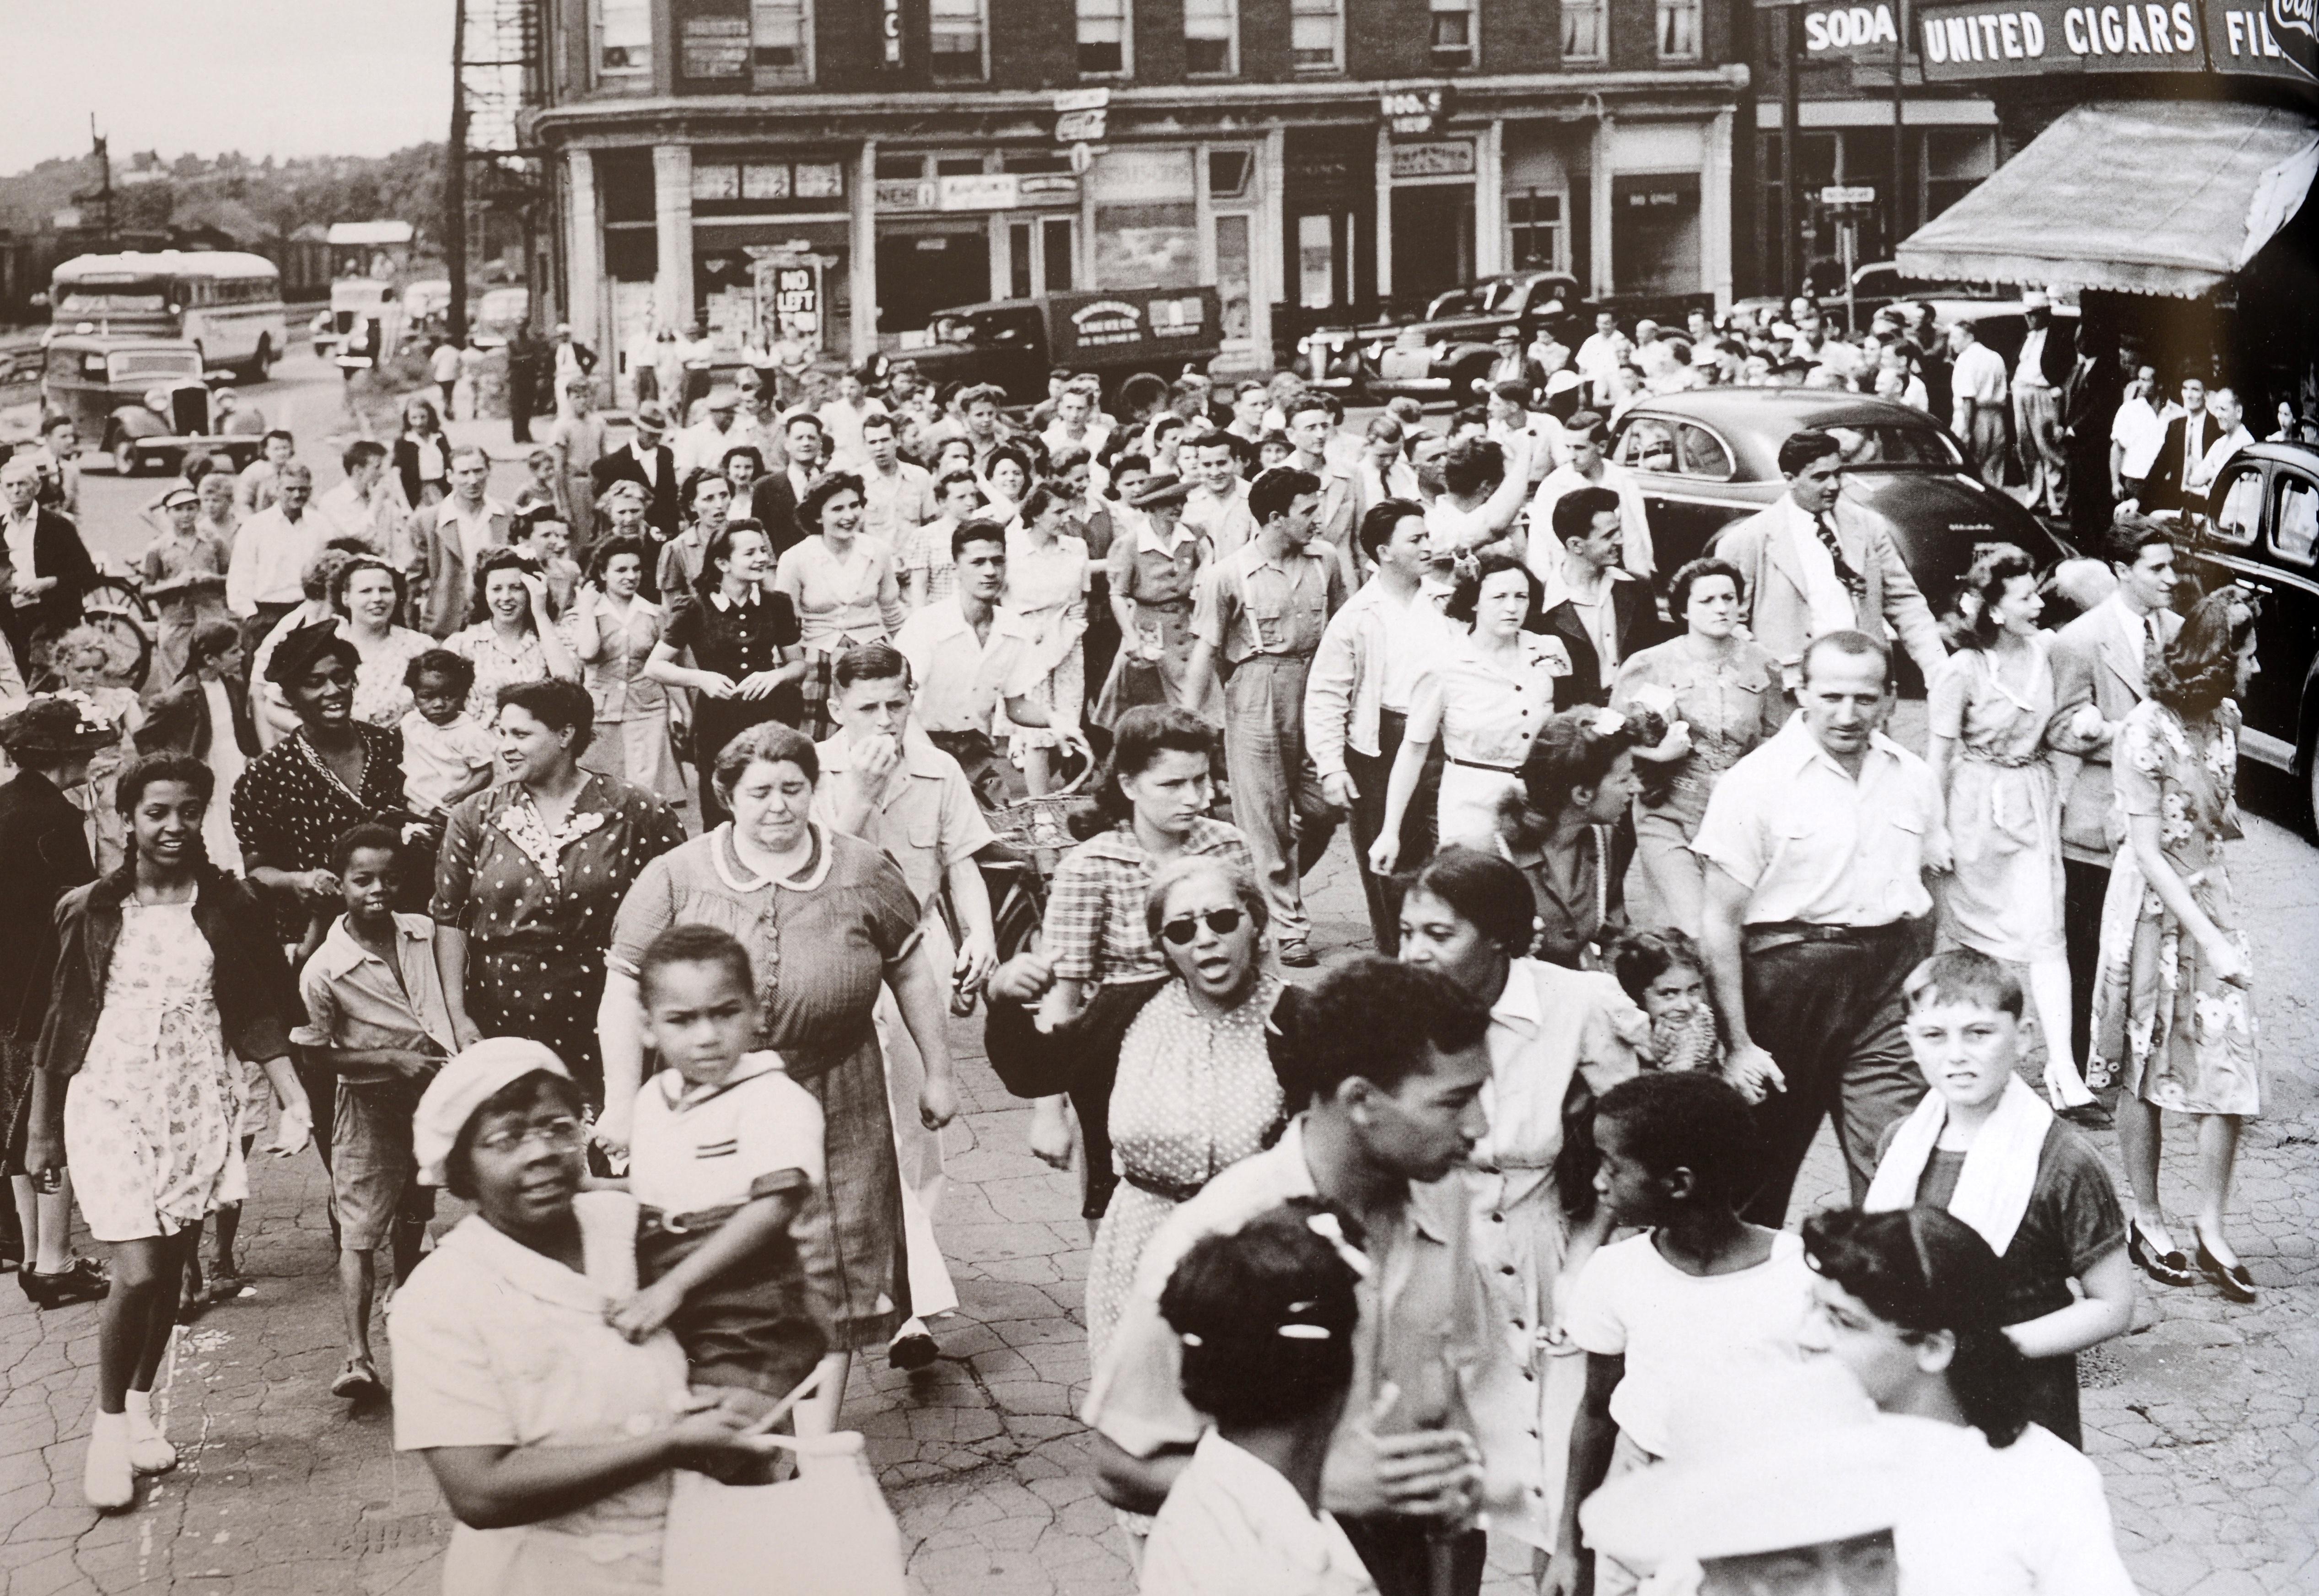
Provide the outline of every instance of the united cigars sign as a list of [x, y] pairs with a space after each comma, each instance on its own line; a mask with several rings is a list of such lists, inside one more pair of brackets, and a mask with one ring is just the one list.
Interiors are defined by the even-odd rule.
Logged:
[[[2314, 38], [2314, 0], [2144, 0], [2073, 4], [2058, 0], [1984, 0], [1980, 4], [1923, 5], [1914, 15], [1924, 76], [1930, 82], [2083, 73], [2202, 72], [2272, 77], [2312, 86], [2319, 83], [2319, 38]], [[1860, 7], [1805, 13], [1807, 47], [1834, 55], [1877, 53], [1861, 47]], [[1813, 41], [1814, 19], [1826, 19], [1826, 46]]]

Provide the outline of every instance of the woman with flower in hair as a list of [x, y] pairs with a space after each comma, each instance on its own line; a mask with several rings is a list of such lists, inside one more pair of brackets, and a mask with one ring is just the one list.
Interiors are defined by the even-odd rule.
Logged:
[[1499, 800], [1497, 848], [1529, 879], [1539, 921], [1532, 956], [1570, 968], [1600, 968], [1602, 944], [1626, 924], [1624, 881], [1635, 846], [1632, 833], [1617, 825], [1641, 788], [1635, 768], [1635, 750], [1657, 744], [1647, 724], [1613, 710], [1587, 708], [1554, 716], [1541, 728], [1514, 789]]
[[2224, 845], [2242, 836], [2234, 798], [2240, 710], [2233, 700], [2255, 674], [2256, 612], [2247, 593], [2227, 587], [2203, 599], [2161, 654], [2149, 661], [2149, 696], [2128, 714], [2115, 740], [2112, 772], [2128, 839], [2114, 867], [2104, 911], [2099, 968], [2091, 1018], [2089, 1078], [2121, 1084], [2116, 1115], [2134, 1204], [2129, 1247], [2136, 1262], [2162, 1285], [2189, 1285], [2194, 1278], [2165, 1222], [2158, 1194], [2161, 1110], [2197, 1116], [2196, 1267], [2232, 1301], [2254, 1302], [2257, 1287], [2224, 1234], [2234, 1159], [2243, 1122], [2262, 1111], [2249, 949], [2233, 897]]
[[1498, 802], [1520, 788], [1520, 772], [1538, 730], [1553, 714], [1557, 678], [1570, 674], [1572, 663], [1562, 642], [1532, 630], [1543, 611], [1544, 588], [1538, 577], [1510, 555], [1493, 552], [1462, 562], [1443, 613], [1468, 635], [1436, 656], [1415, 680], [1402, 746], [1394, 753], [1381, 831], [1370, 852], [1370, 867], [1382, 877], [1405, 863], [1400, 857], [1400, 826], [1421, 781], [1429, 749], [1439, 736], [1447, 760], [1440, 780], [1437, 825], [1439, 844], [1487, 846], [1496, 834]]

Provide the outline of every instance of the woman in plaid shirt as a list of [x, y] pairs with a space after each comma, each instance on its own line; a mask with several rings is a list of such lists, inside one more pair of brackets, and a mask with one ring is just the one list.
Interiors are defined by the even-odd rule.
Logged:
[[[1071, 1039], [1069, 1096], [1085, 1145], [1083, 1213], [1092, 1225], [1103, 1213], [1115, 1183], [1106, 1116], [1121, 1040], [1145, 1002], [1168, 981], [1170, 971], [1146, 922], [1145, 905], [1155, 873], [1176, 858], [1214, 853], [1253, 873], [1248, 841], [1235, 826], [1206, 817], [1214, 798], [1214, 730], [1197, 717], [1179, 709], [1145, 707], [1123, 715], [1115, 729], [1113, 755], [1096, 795], [1097, 830], [1063, 857], [1054, 876], [1042, 926], [1042, 951], [1018, 956], [993, 976], [988, 989], [995, 999], [1036, 1009], [1035, 1028], [1050, 1036], [1067, 1028]], [[1073, 1145], [1061, 1094], [1037, 1098], [1031, 1134], [1033, 1152], [1058, 1168], [1069, 1168]]]

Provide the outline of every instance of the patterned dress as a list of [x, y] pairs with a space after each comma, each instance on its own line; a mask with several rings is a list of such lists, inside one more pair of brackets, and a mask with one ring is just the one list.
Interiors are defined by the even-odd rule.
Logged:
[[[357, 719], [351, 726], [363, 745], [365, 764], [355, 787], [347, 787], [314, 749], [302, 727], [250, 762], [233, 789], [230, 801], [234, 830], [246, 863], [294, 872], [327, 868], [334, 839], [357, 824], [387, 819], [405, 810], [401, 731], [372, 726]], [[308, 927], [309, 907], [289, 894], [275, 894], [278, 928], [286, 942], [302, 940]]]
[[467, 1014], [486, 1036], [510, 1034], [533, 1038], [556, 1052], [594, 1104], [602, 1098], [602, 1063], [596, 1025], [605, 977], [604, 951], [621, 902], [647, 863], [684, 842], [681, 821], [654, 797], [619, 780], [591, 772], [558, 828], [550, 833], [521, 782], [505, 782], [462, 801], [452, 812], [442, 844], [430, 913], [438, 924], [463, 931], [469, 940], [465, 998]]
[[1087, 628], [1087, 598], [1091, 569], [1085, 543], [1076, 537], [1062, 535], [1042, 549], [1018, 531], [1009, 535], [1007, 578], [1002, 601], [1026, 620], [1036, 632], [1035, 659], [1046, 674], [1028, 696], [1049, 711], [1052, 724], [1050, 728], [1011, 728], [1011, 743], [1015, 748], [1058, 745], [1060, 730], [1081, 725], [1085, 705], [1085, 665], [1080, 644]]
[[609, 960], [631, 975], [653, 938], [672, 924], [700, 922], [726, 930], [748, 949], [759, 989], [762, 1023], [753, 1046], [779, 1052], [790, 1077], [818, 1100], [825, 1117], [826, 1175], [795, 1222], [808, 1275], [829, 1311], [835, 1347], [860, 1349], [883, 1346], [912, 1310], [903, 1248], [901, 1190], [882, 1059], [871, 1017], [880, 989], [918, 942], [920, 909], [896, 863], [871, 843], [815, 826], [813, 855], [798, 875], [778, 879], [756, 876], [735, 853], [729, 824], [665, 853], [644, 867], [613, 923]]
[[194, 903], [145, 906], [131, 899], [122, 904], [122, 930], [112, 956], [101, 1012], [80, 1069], [70, 1079], [62, 1120], [67, 1155], [81, 1211], [96, 1240], [115, 1242], [172, 1235], [247, 1194], [246, 1173], [235, 1129], [241, 1082], [229, 1062], [213, 986], [213, 951], [194, 916]]
[[[2197, 938], [2188, 935], [2143, 875], [2133, 847], [2121, 846], [2113, 867], [2105, 905], [2090, 1042], [2089, 1085], [2116, 1079], [2123, 1088], [2161, 1108], [2193, 1114], [2260, 1115], [2262, 1094], [2252, 995], [2214, 976]], [[2204, 914], [2249, 959], [2251, 948], [2238, 917], [2223, 844], [2242, 835], [2234, 802], [2239, 709], [2227, 700], [2204, 725], [2191, 726], [2152, 699], [2132, 709], [2115, 739], [2112, 770], [2118, 807], [2126, 816], [2157, 816], [2162, 852]]]
[[1267, 1024], [1284, 983], [1265, 974], [1233, 1011], [1212, 1020], [1196, 1008], [1182, 981], [1173, 981], [1150, 999], [1125, 1034], [1110, 1104], [1110, 1130], [1115, 1161], [1123, 1184], [1105, 1213], [1090, 1258], [1087, 1297], [1091, 1366], [1099, 1367], [1131, 1292], [1143, 1249], [1169, 1217], [1220, 1170], [1259, 1150], [1282, 1115], [1283, 1095], [1268, 1050]]
[[[498, 694], [501, 688], [546, 681], [550, 673], [544, 647], [537, 633], [528, 629], [512, 647], [499, 637], [492, 623], [484, 620], [445, 638], [443, 647], [469, 660], [474, 668], [474, 681], [469, 695], [470, 710], [485, 726], [491, 725], [496, 712]], [[507, 779], [508, 771], [503, 767], [497, 770], [501, 779]]]

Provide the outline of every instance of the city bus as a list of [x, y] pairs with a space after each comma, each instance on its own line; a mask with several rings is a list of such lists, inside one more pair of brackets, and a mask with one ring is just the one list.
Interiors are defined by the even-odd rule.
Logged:
[[261, 381], [288, 344], [278, 268], [262, 257], [236, 251], [174, 251], [80, 256], [59, 266], [50, 283], [51, 334], [140, 335], [186, 339], [200, 352], [206, 370], [232, 370], [247, 381]]

